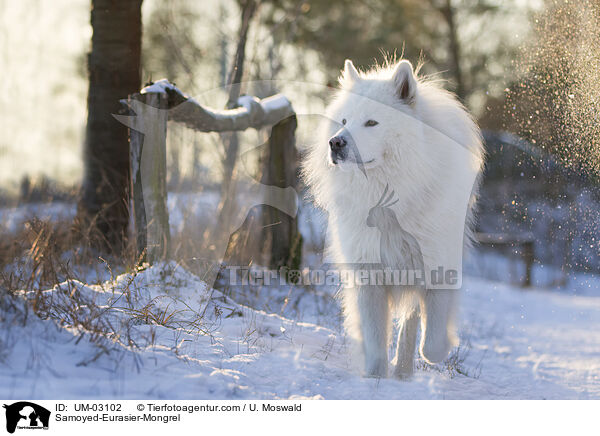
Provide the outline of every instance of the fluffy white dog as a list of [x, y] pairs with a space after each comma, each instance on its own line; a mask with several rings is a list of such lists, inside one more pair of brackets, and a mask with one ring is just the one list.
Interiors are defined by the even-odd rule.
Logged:
[[419, 282], [351, 284], [342, 290], [346, 331], [364, 357], [364, 372], [369, 376], [384, 377], [388, 375], [388, 350], [392, 319], [399, 319], [400, 325], [394, 371], [395, 377], [404, 378], [412, 374], [419, 322], [421, 327], [420, 354], [428, 362], [441, 362], [458, 342], [455, 331], [457, 296], [461, 283], [462, 249], [470, 234], [471, 213], [484, 156], [479, 130], [473, 120], [456, 98], [432, 81], [417, 77], [410, 62], [403, 60], [360, 73], [348, 59], [339, 81], [341, 85], [327, 111], [328, 120], [321, 130], [318, 141], [311, 145], [303, 165], [303, 175], [317, 204], [329, 213], [327, 254], [334, 263], [358, 266], [375, 265], [394, 270], [413, 271]]

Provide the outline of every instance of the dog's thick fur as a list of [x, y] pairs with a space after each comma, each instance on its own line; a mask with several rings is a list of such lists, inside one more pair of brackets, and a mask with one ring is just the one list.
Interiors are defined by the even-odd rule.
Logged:
[[[340, 79], [340, 88], [327, 110], [327, 121], [321, 130], [318, 141], [311, 145], [303, 164], [303, 176], [316, 203], [329, 213], [327, 256], [336, 263], [379, 263], [383, 255], [403, 261], [398, 253], [380, 253], [382, 230], [365, 224], [371, 209], [388, 186], [399, 201], [390, 206], [405, 234], [411, 234], [419, 244], [426, 273], [439, 267], [461, 269], [463, 240], [469, 240], [470, 218], [484, 155], [479, 130], [471, 117], [454, 96], [432, 81], [417, 77], [410, 62], [403, 60], [364, 73], [358, 72], [351, 61], [347, 61]], [[342, 292], [346, 331], [364, 355], [364, 372], [369, 376], [386, 377], [388, 372], [387, 352], [393, 318], [401, 321], [395, 363], [394, 375], [402, 379], [412, 374], [417, 332], [420, 317], [421, 335], [419, 351], [427, 362], [441, 362], [457, 342], [455, 323], [458, 290], [377, 286], [345, 288]], [[329, 139], [344, 131], [357, 153], [335, 162]], [[387, 238], [401, 237], [399, 232]]]

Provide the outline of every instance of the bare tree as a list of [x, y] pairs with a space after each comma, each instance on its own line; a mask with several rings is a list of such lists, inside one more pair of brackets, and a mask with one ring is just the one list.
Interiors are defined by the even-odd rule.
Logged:
[[[264, 206], [252, 211], [248, 216], [243, 226], [230, 238], [226, 255], [229, 261], [243, 264], [258, 260], [257, 256], [266, 255], [265, 263], [273, 267], [287, 266], [297, 268], [300, 262], [302, 241], [298, 231], [297, 220], [272, 207]], [[297, 158], [295, 144], [296, 116], [279, 121], [271, 130], [269, 141], [261, 149], [261, 183], [283, 188], [291, 186], [295, 188], [297, 183]], [[235, 186], [236, 168], [239, 152], [239, 140], [236, 132], [222, 136], [225, 147], [225, 154], [223, 162], [223, 181], [218, 223], [219, 227], [215, 233], [219, 238], [227, 237], [222, 230], [228, 229], [231, 213], [236, 197]], [[240, 0], [241, 17], [236, 50], [227, 82], [229, 88], [228, 109], [237, 108], [240, 95], [246, 55], [246, 47], [250, 25], [259, 5], [255, 0]]]
[[[223, 179], [221, 193], [221, 200], [219, 206], [219, 214], [218, 227], [215, 233], [218, 238], [224, 237], [223, 231], [228, 228], [229, 220], [235, 196], [233, 180], [235, 168], [239, 152], [239, 139], [236, 132], [231, 132], [226, 134], [222, 134], [221, 137], [225, 147], [225, 152], [223, 160]], [[241, 83], [243, 76], [245, 57], [247, 38], [251, 21], [255, 14], [258, 5], [255, 0], [240, 0], [241, 12], [241, 19], [235, 56], [230, 71], [228, 75], [227, 84], [229, 88], [229, 94], [226, 106], [229, 110], [238, 106], [238, 100], [241, 90]]]
[[444, 4], [439, 7], [439, 10], [444, 18], [448, 27], [449, 60], [452, 75], [453, 75], [456, 82], [456, 93], [458, 97], [464, 100], [466, 93], [462, 68], [461, 49], [458, 34], [456, 19], [456, 11], [452, 4], [452, 0], [445, 0]]

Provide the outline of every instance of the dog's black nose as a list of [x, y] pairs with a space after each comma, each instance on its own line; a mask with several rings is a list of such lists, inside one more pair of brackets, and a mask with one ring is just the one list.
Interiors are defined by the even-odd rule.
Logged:
[[338, 151], [344, 148], [347, 144], [347, 142], [344, 136], [335, 136], [331, 138], [329, 142], [330, 148], [333, 151]]

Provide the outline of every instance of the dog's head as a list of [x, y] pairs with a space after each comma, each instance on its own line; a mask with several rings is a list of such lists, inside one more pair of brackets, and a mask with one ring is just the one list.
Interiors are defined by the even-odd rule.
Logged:
[[365, 170], [383, 165], [386, 160], [398, 158], [397, 153], [407, 152], [417, 140], [421, 123], [417, 119], [415, 109], [418, 91], [418, 83], [410, 61], [403, 60], [385, 69], [379, 69], [372, 73], [359, 73], [351, 61], [346, 59], [344, 70], [340, 79], [341, 88], [328, 110], [328, 162], [332, 166], [347, 170]]

